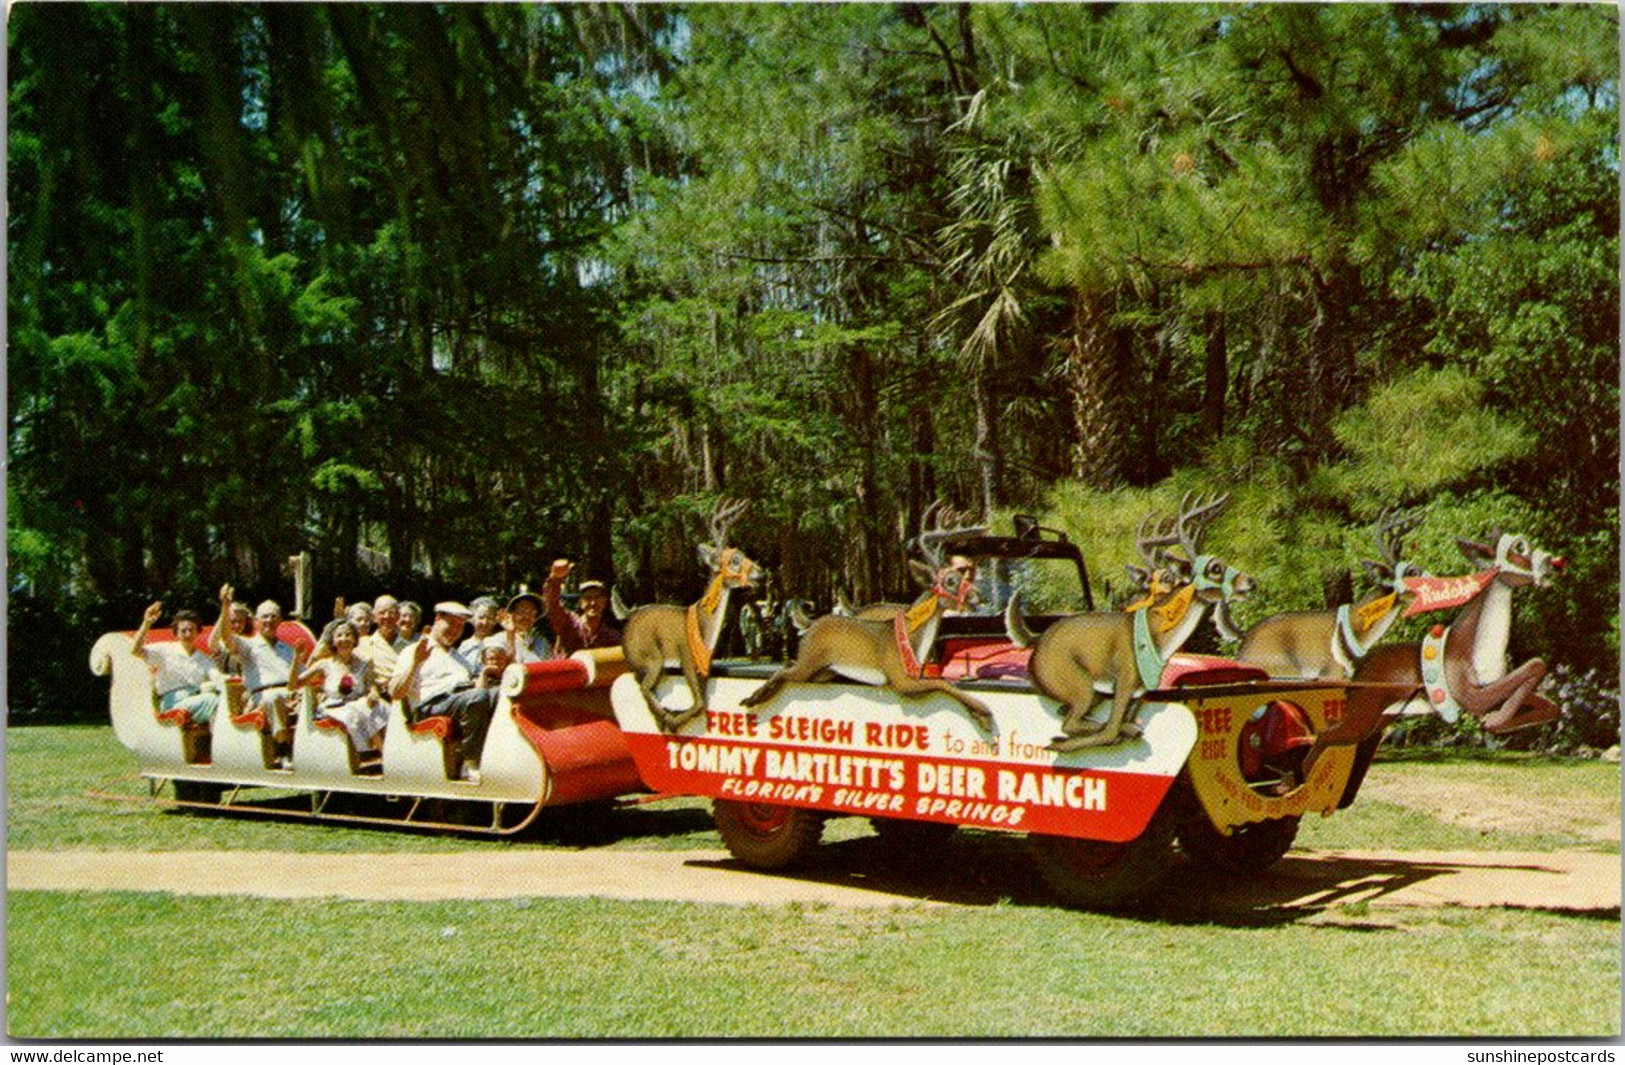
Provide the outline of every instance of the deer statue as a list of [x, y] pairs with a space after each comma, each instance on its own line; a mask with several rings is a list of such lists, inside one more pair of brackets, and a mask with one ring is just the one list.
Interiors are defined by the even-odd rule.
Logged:
[[[986, 525], [971, 524], [968, 515], [946, 506], [944, 500], [938, 499], [928, 506], [921, 516], [921, 532], [913, 543], [924, 553], [939, 552], [938, 547], [950, 538], [970, 535], [983, 536], [989, 531]], [[864, 620], [890, 620], [909, 609], [912, 604], [883, 601], [852, 608], [838, 592], [832, 613], [839, 616], [855, 617]], [[976, 570], [973, 560], [952, 556], [948, 562], [964, 577], [968, 577], [965, 587], [975, 580]], [[921, 582], [929, 585], [934, 578]]]
[[[711, 543], [699, 545], [701, 564], [712, 573], [708, 588], [699, 601], [686, 607], [658, 604], [637, 608], [627, 617], [623, 628], [622, 651], [658, 724], [673, 733], [707, 710], [704, 682], [709, 675], [712, 655], [718, 642], [732, 590], [754, 588], [759, 567], [739, 549], [726, 546], [730, 528], [747, 506], [749, 501], [720, 501], [710, 523]], [[660, 705], [655, 689], [665, 669], [679, 666], [692, 694], [692, 707], [685, 711], [671, 711]]]
[[[1207, 527], [1229, 500], [1228, 494], [1206, 501], [1186, 495], [1177, 518], [1159, 523], [1151, 535], [1143, 521], [1136, 543], [1146, 560], [1161, 559], [1173, 586], [1154, 601], [1148, 598], [1129, 611], [1076, 614], [1059, 619], [1036, 638], [1027, 627], [1016, 595], [1005, 610], [1007, 635], [1018, 645], [1033, 648], [1028, 667], [1030, 679], [1039, 692], [1063, 705], [1062, 733], [1048, 747], [1062, 753], [1138, 737], [1140, 729], [1129, 717], [1130, 705], [1138, 692], [1157, 687], [1166, 661], [1198, 627], [1209, 605], [1251, 593], [1253, 579], [1200, 548]], [[1087, 720], [1104, 694], [1112, 695], [1112, 709], [1103, 725]], [[1189, 558], [1162, 551], [1152, 549], [1181, 545]], [[1151, 584], [1157, 567], [1146, 578]]]
[[[822, 680], [837, 676], [866, 685], [888, 687], [904, 697], [940, 692], [959, 702], [983, 731], [992, 732], [992, 715], [986, 705], [942, 680], [924, 677], [922, 662], [932, 646], [945, 609], [963, 610], [977, 601], [973, 580], [943, 557], [942, 544], [948, 537], [973, 530], [943, 528], [939, 525], [916, 541], [927, 562], [910, 559], [910, 569], [927, 590], [911, 604], [893, 609], [887, 604], [875, 604], [856, 617], [833, 614], [817, 619], [802, 634], [796, 659], [740, 702], [748, 708], [768, 703], [787, 683]], [[932, 516], [935, 506], [922, 515], [922, 524]]]
[[1241, 642], [1235, 658], [1265, 669], [1271, 676], [1345, 679], [1352, 674], [1357, 663], [1379, 642], [1399, 616], [1408, 596], [1407, 580], [1425, 575], [1419, 568], [1402, 558], [1404, 537], [1421, 523], [1421, 513], [1406, 513], [1390, 508], [1380, 515], [1374, 536], [1382, 560], [1361, 560], [1378, 587], [1360, 601], [1331, 610], [1286, 612], [1264, 619], [1242, 634], [1232, 627], [1223, 603], [1215, 611], [1215, 622], [1224, 638]]
[[1544, 723], [1560, 716], [1560, 708], [1534, 691], [1548, 670], [1542, 659], [1531, 659], [1509, 673], [1506, 659], [1514, 590], [1528, 585], [1544, 586], [1567, 562], [1531, 545], [1524, 536], [1494, 531], [1489, 544], [1458, 539], [1458, 548], [1480, 568], [1476, 574], [1453, 578], [1411, 577], [1406, 584], [1415, 598], [1405, 616], [1461, 606], [1452, 623], [1433, 625], [1420, 643], [1387, 644], [1373, 649], [1354, 669], [1346, 710], [1340, 722], [1317, 737], [1302, 766], [1305, 777], [1326, 748], [1359, 743], [1380, 727], [1384, 718], [1404, 712], [1408, 693], [1451, 722], [1464, 710], [1479, 720], [1486, 732], [1500, 733]]

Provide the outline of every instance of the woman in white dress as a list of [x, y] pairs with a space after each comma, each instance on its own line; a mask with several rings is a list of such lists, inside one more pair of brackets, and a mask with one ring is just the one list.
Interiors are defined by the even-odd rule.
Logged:
[[299, 686], [320, 685], [322, 692], [318, 701], [317, 714], [344, 724], [355, 750], [362, 753], [381, 751], [384, 730], [388, 720], [388, 704], [379, 693], [371, 662], [355, 652], [360, 638], [355, 625], [347, 620], [337, 620], [330, 625], [319, 643], [311, 664], [299, 677]]

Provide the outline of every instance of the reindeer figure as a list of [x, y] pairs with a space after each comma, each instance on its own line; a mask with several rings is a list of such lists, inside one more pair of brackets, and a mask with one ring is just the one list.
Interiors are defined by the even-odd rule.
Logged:
[[[977, 536], [984, 535], [989, 531], [986, 525], [970, 524], [968, 515], [946, 506], [944, 500], [938, 499], [929, 505], [920, 517], [921, 531], [913, 543], [924, 553], [932, 557], [940, 554], [940, 545], [954, 537], [970, 535]], [[910, 609], [911, 604], [882, 601], [854, 608], [838, 593], [831, 613], [840, 616], [853, 617], [868, 621], [890, 620]], [[976, 574], [975, 561], [953, 556], [949, 561], [969, 583], [974, 581]], [[931, 580], [923, 580], [922, 584], [930, 585]], [[800, 626], [803, 632], [807, 626]]]
[[[803, 632], [795, 661], [779, 671], [740, 703], [753, 708], [768, 702], [788, 683], [826, 680], [838, 676], [867, 685], [888, 687], [902, 696], [917, 696], [939, 691], [960, 703], [983, 731], [992, 732], [992, 715], [986, 705], [942, 680], [923, 677], [921, 662], [933, 644], [945, 607], [960, 610], [977, 601], [972, 578], [943, 559], [942, 541], [969, 530], [938, 528], [919, 536], [918, 544], [927, 562], [910, 559], [910, 569], [927, 590], [909, 606], [876, 604], [864, 610], [875, 615], [854, 617], [833, 614], [817, 619]], [[929, 507], [922, 524], [935, 509]]]
[[1380, 515], [1374, 538], [1383, 560], [1361, 560], [1378, 587], [1357, 603], [1343, 605], [1334, 610], [1284, 612], [1260, 621], [1244, 634], [1233, 629], [1223, 603], [1215, 612], [1215, 621], [1224, 638], [1242, 642], [1234, 657], [1265, 669], [1271, 676], [1345, 679], [1353, 673], [1357, 663], [1378, 643], [1400, 616], [1408, 591], [1406, 580], [1424, 575], [1420, 569], [1402, 558], [1404, 537], [1421, 523], [1421, 513], [1403, 513], [1391, 507]]
[[[1130, 611], [1084, 613], [1059, 619], [1035, 639], [1019, 609], [1019, 596], [1013, 596], [1006, 610], [1006, 630], [1015, 644], [1033, 648], [1028, 667], [1030, 679], [1040, 693], [1063, 704], [1062, 734], [1048, 748], [1062, 753], [1138, 737], [1140, 729], [1129, 717], [1130, 704], [1138, 692], [1158, 686], [1164, 664], [1199, 625], [1208, 605], [1251, 593], [1252, 579], [1199, 548], [1207, 526], [1228, 501], [1229, 496], [1195, 501], [1187, 494], [1177, 518], [1160, 524], [1151, 536], [1143, 522], [1136, 543], [1148, 563], [1158, 558], [1170, 574], [1173, 587], [1158, 599]], [[1112, 709], [1103, 725], [1087, 719], [1106, 693], [1112, 696]], [[1189, 559], [1153, 549], [1176, 545], [1182, 546]], [[1149, 584], [1157, 567], [1146, 576]]]
[[[753, 589], [759, 567], [740, 550], [726, 546], [730, 528], [747, 506], [749, 501], [720, 502], [710, 522], [711, 543], [699, 545], [700, 561], [713, 575], [702, 599], [687, 607], [659, 604], [637, 608], [627, 617], [623, 629], [622, 650], [655, 719], [665, 731], [675, 732], [707, 710], [704, 681], [709, 675], [711, 658], [718, 642], [732, 589]], [[671, 712], [659, 704], [655, 690], [665, 668], [680, 667], [692, 694], [691, 709]]]
[[1383, 717], [1402, 712], [1404, 692], [1419, 693], [1429, 707], [1453, 722], [1463, 708], [1493, 734], [1545, 723], [1561, 715], [1558, 706], [1534, 692], [1548, 669], [1541, 659], [1532, 659], [1508, 673], [1506, 657], [1514, 590], [1531, 585], [1544, 586], [1567, 562], [1531, 545], [1525, 537], [1493, 531], [1493, 546], [1468, 540], [1456, 541], [1465, 556], [1480, 567], [1477, 574], [1459, 578], [1409, 578], [1408, 587], [1417, 598], [1406, 615], [1461, 605], [1451, 625], [1435, 625], [1419, 644], [1388, 644], [1375, 649], [1356, 666], [1343, 720], [1317, 737], [1303, 764], [1305, 778], [1326, 748], [1359, 743], [1380, 727]]

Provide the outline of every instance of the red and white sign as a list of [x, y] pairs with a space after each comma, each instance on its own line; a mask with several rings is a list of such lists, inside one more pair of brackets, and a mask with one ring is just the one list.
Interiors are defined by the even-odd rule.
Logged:
[[1498, 575], [1499, 569], [1493, 567], [1473, 574], [1454, 577], [1409, 577], [1404, 580], [1407, 590], [1415, 597], [1403, 615], [1408, 618], [1419, 614], [1458, 607], [1476, 598]]
[[[707, 714], [674, 735], [658, 730], [633, 677], [627, 675], [614, 684], [611, 701], [641, 775], [650, 787], [665, 792], [820, 809], [836, 813], [935, 821], [978, 827], [1117, 841], [1138, 837], [1167, 793], [1196, 740], [1196, 721], [1183, 705], [1149, 704], [1138, 713], [1143, 737], [1106, 747], [1061, 755], [1045, 748], [1059, 730], [1056, 704], [1028, 690], [976, 691], [993, 712], [995, 734], [982, 734], [955, 701], [935, 695], [905, 700], [886, 689], [847, 684], [792, 684], [758, 712], [739, 706], [761, 680], [723, 677], [710, 681]], [[687, 705], [687, 685], [669, 678], [659, 688], [662, 705], [677, 709]]]

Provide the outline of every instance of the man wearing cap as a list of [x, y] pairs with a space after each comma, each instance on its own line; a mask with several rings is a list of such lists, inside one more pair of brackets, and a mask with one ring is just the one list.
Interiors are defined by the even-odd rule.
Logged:
[[434, 620], [429, 632], [407, 649], [403, 649], [389, 685], [390, 697], [403, 701], [410, 719], [416, 722], [434, 716], [449, 716], [455, 723], [462, 741], [463, 779], [478, 782], [480, 757], [488, 727], [499, 697], [499, 688], [477, 686], [482, 664], [464, 657], [456, 648], [471, 611], [461, 603], [443, 602], [435, 604]]
[[542, 593], [548, 618], [555, 635], [554, 652], [561, 657], [579, 650], [619, 646], [622, 641], [621, 633], [606, 622], [606, 611], [609, 604], [609, 595], [603, 583], [595, 580], [583, 581], [578, 588], [580, 613], [572, 613], [564, 608], [561, 601], [562, 584], [574, 568], [569, 560], [560, 559], [553, 563]]
[[506, 615], [500, 623], [506, 635], [509, 653], [513, 660], [522, 664], [547, 660], [558, 657], [544, 635], [535, 630], [543, 608], [543, 600], [533, 593], [526, 591], [513, 597], [508, 604]]

